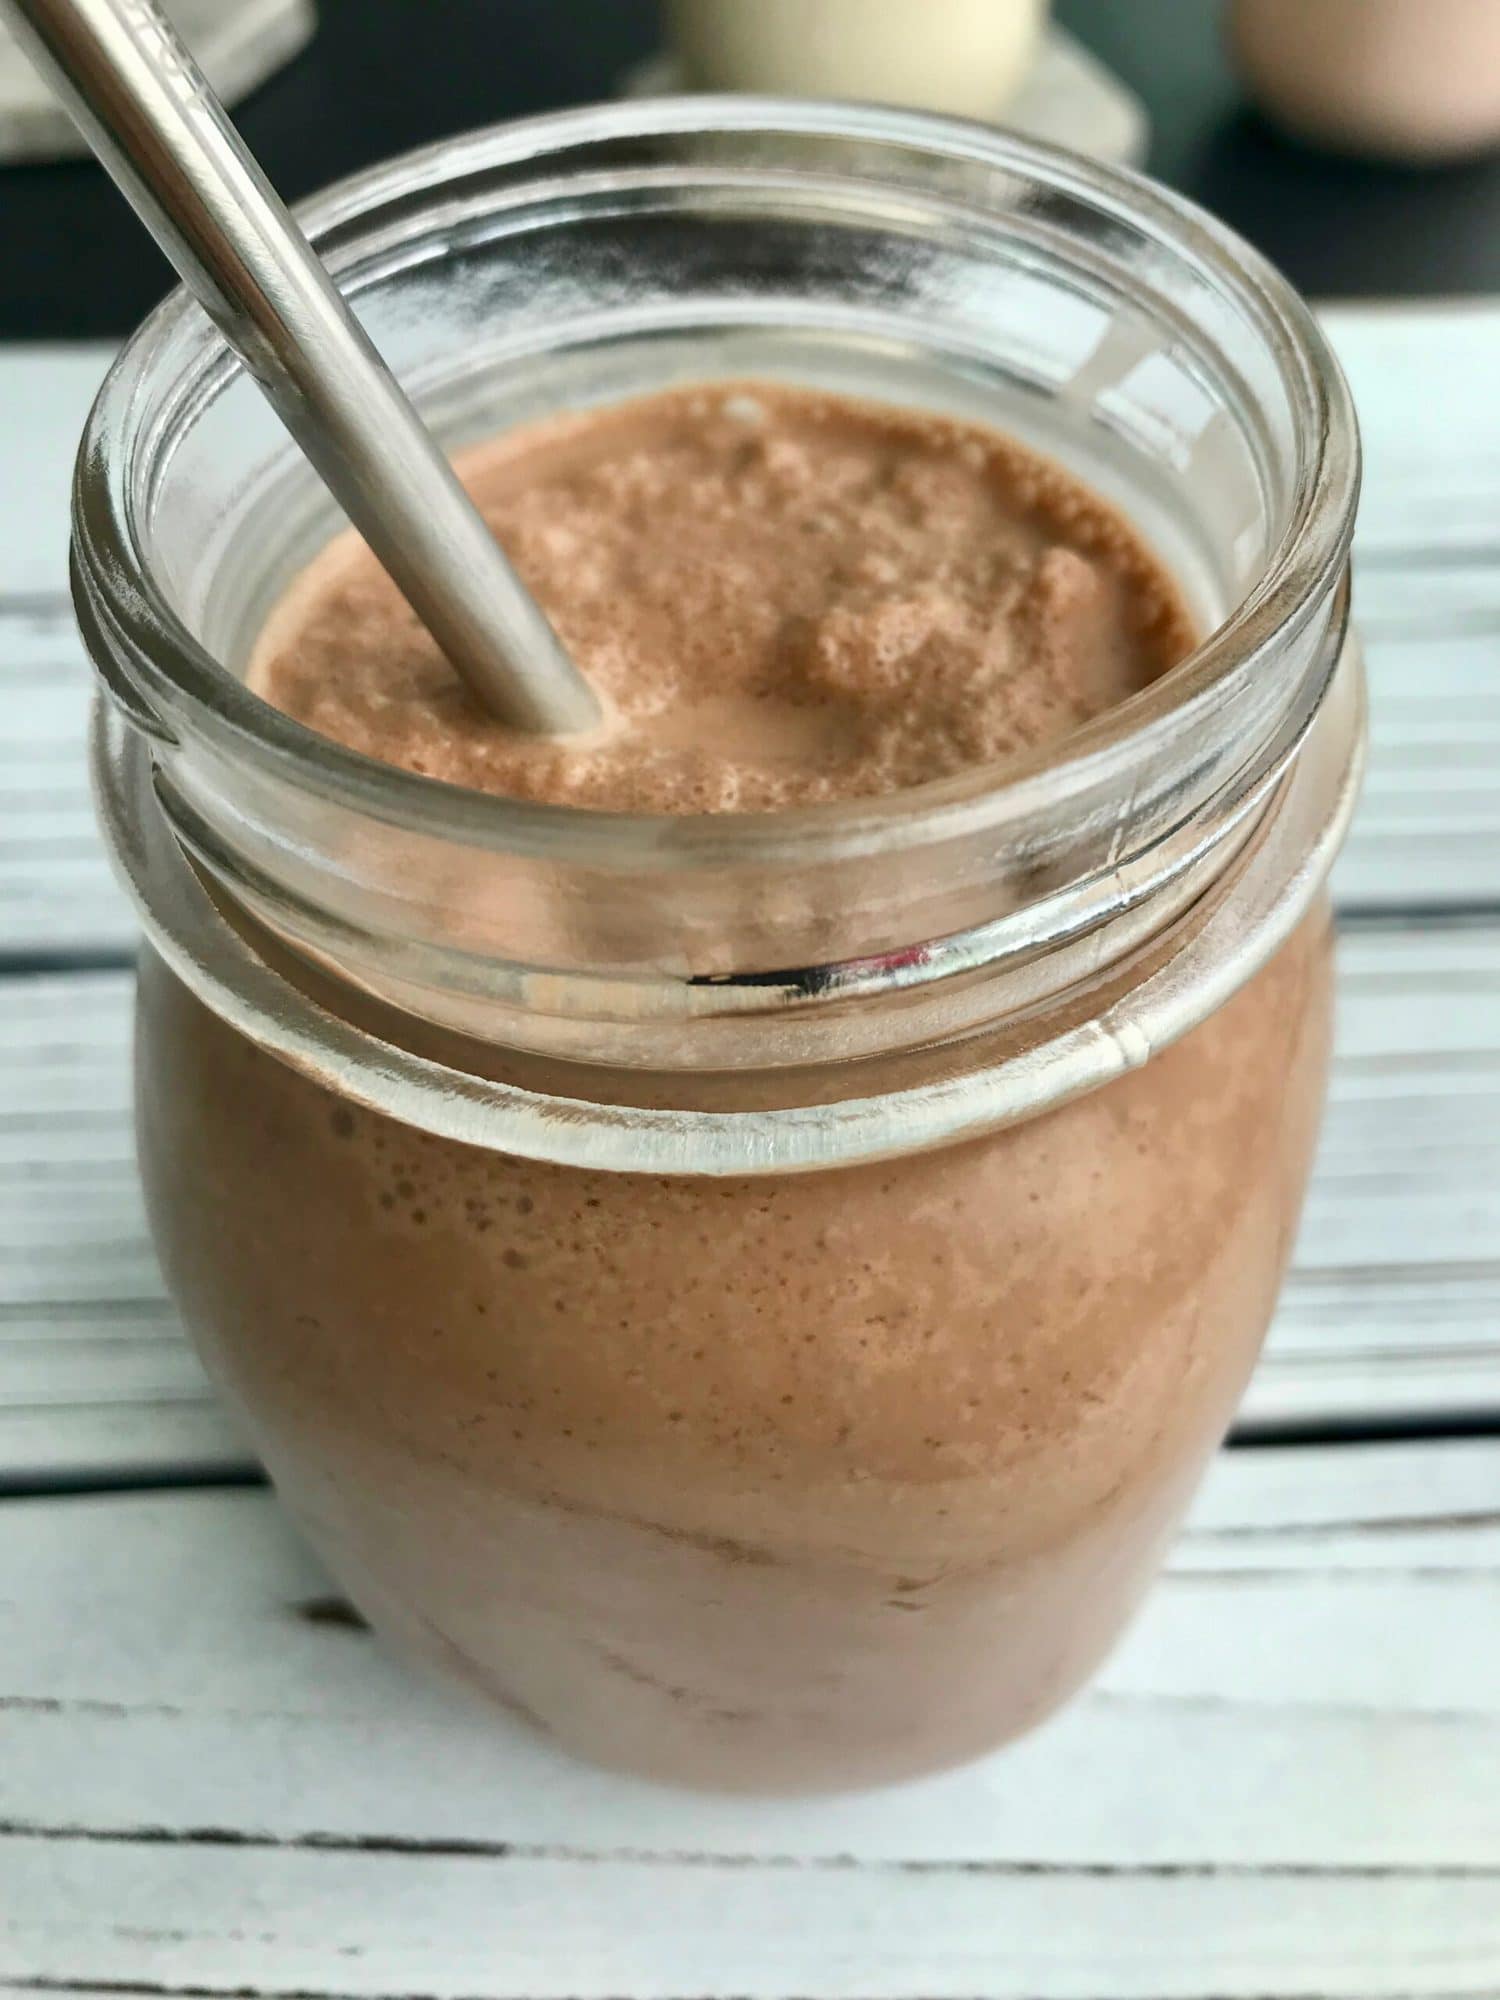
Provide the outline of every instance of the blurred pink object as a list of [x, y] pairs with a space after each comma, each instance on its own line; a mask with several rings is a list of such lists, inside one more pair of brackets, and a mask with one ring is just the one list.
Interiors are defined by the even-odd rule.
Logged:
[[1500, 0], [1231, 0], [1226, 24], [1230, 50], [1248, 94], [1269, 117], [1291, 132], [1337, 150], [1407, 161], [1435, 161], [1474, 153], [1500, 143]]

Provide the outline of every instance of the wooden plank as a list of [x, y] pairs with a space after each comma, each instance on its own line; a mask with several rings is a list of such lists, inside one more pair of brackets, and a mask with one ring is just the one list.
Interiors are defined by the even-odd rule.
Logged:
[[[1353, 913], [1398, 909], [1500, 906], [1500, 550], [1492, 574], [1461, 571], [1453, 589], [1429, 570], [1380, 570], [1360, 579], [1359, 603], [1365, 624], [1373, 707], [1372, 745], [1366, 791], [1334, 883], [1341, 907]], [[89, 679], [68, 607], [60, 602], [8, 611], [0, 601], [0, 693], [16, 724], [0, 745], [0, 809], [7, 817], [7, 837], [0, 849], [0, 948], [12, 953], [127, 952], [134, 946], [136, 921], [108, 866], [95, 827], [83, 754]], [[1426, 619], [1414, 621], [1412, 606], [1428, 604]], [[1493, 616], [1487, 629], [1471, 629], [1471, 620]], [[1494, 601], [1489, 614], [1478, 603], [1486, 592]]]
[[7, 347], [0, 356], [0, 436], [5, 439], [6, 479], [0, 482], [0, 601], [66, 594], [70, 490], [76, 449], [91, 404], [111, 358], [112, 348], [96, 342]]
[[146, 1229], [130, 1127], [130, 987], [126, 974], [13, 977], [0, 983], [0, 1492], [7, 1483], [239, 1470], [255, 1463], [237, 1428], [217, 1403], [164, 1295]]
[[[1486, 389], [1500, 309], [1331, 309], [1325, 319], [1353, 380], [1366, 438], [1368, 471], [1359, 538], [1359, 616], [1367, 634], [1374, 701], [1373, 748], [1366, 796], [1336, 882], [1341, 901], [1350, 910], [1500, 906], [1500, 433], [1500, 416]], [[8, 812], [8, 836], [0, 855], [0, 947], [25, 954], [128, 950], [135, 926], [98, 850], [81, 757], [88, 678], [65, 599], [66, 471], [92, 388], [108, 358], [102, 348], [11, 352], [0, 360], [0, 426], [24, 475], [11, 481], [0, 509], [0, 692], [13, 722], [0, 746], [0, 802]]]
[[116, 889], [93, 827], [82, 745], [88, 678], [66, 591], [69, 493], [77, 441], [113, 349], [97, 343], [10, 348], [0, 355], [0, 435], [5, 438], [7, 478], [0, 484], [0, 694], [9, 720], [0, 752], [0, 954], [8, 956], [130, 949], [136, 928], [125, 900]]
[[[115, 882], [94, 822], [84, 747], [90, 678], [66, 596], [0, 599], [0, 695], [10, 721], [0, 751], [0, 811], [6, 834], [0, 845], [0, 954], [129, 952], [138, 931], [132, 909]], [[0, 361], [0, 387], [8, 377]]]
[[[1500, 530], [1500, 410], [1488, 391], [1500, 328], [1500, 304], [1489, 300], [1392, 305], [1348, 304], [1323, 308], [1320, 317], [1349, 377], [1361, 423], [1368, 472], [1360, 520], [1367, 552], [1420, 548], [1477, 551], [1493, 559]], [[13, 466], [25, 472], [0, 488], [0, 598], [65, 592], [68, 493], [77, 439], [113, 349], [102, 343], [72, 343], [7, 349], [0, 359], [0, 424]]]
[[[1455, 941], [1354, 941], [1346, 955], [1345, 1047], [1324, 1154], [1286, 1301], [1246, 1414], [1268, 1421], [1427, 1416], [1495, 1407], [1500, 1328], [1500, 1182], [1496, 1173], [1495, 947], [1488, 933], [1462, 932]], [[1328, 319], [1363, 408], [1370, 464], [1358, 595], [1375, 692], [1375, 736], [1367, 800], [1338, 878], [1342, 902], [1354, 913], [1419, 903], [1435, 911], [1500, 903], [1500, 538], [1491, 532], [1500, 502], [1500, 419], [1491, 400], [1474, 394], [1500, 315], [1476, 307], [1449, 314], [1340, 311]], [[7, 989], [0, 1013], [0, 1116], [0, 1474], [21, 1477], [244, 1462], [244, 1453], [176, 1339], [145, 1242], [125, 1120], [123, 987], [84, 980], [76, 997], [31, 981]], [[62, 592], [61, 480], [57, 440], [80, 422], [103, 352], [39, 352], [0, 359], [0, 412], [24, 462], [50, 467], [39, 481], [12, 482], [0, 522], [0, 678], [15, 725], [1, 741], [0, 951], [26, 957], [129, 950], [135, 926], [96, 845], [80, 752], [87, 677]], [[1361, 1054], [1352, 1042], [1385, 1021], [1392, 1039]]]
[[[302, 1613], [328, 1587], [263, 1496], [210, 1494], [8, 1505], [0, 1545], [0, 1930], [0, 1992], [154, 1989], [368, 1994], [1447, 1994], [1493, 1992], [1500, 1958], [1500, 1705], [1492, 1664], [1500, 1637], [1500, 1446], [1476, 1441], [1432, 1447], [1242, 1452], [1220, 1461], [1163, 1589], [1095, 1694], [1031, 1742], [975, 1770], [871, 1799], [796, 1804], [692, 1799], [580, 1770], [542, 1745], [408, 1680], [360, 1634]], [[1500, 1340], [1497, 933], [1462, 930], [1350, 939], [1334, 1109], [1293, 1279], [1250, 1409], [1273, 1418], [1491, 1406]], [[31, 1464], [183, 1463], [234, 1451], [173, 1332], [145, 1254], [124, 1118], [124, 982], [19, 980], [0, 990], [0, 1466]], [[1353, 907], [1493, 902], [1496, 449], [1472, 390], [1411, 328], [1360, 324], [1344, 344], [1372, 443], [1359, 613], [1370, 635], [1378, 720], [1370, 799], [1340, 882]], [[123, 946], [130, 926], [76, 839], [87, 823], [72, 767], [83, 675], [51, 646], [65, 630], [53, 605], [34, 632], [28, 755], [0, 774], [22, 800], [30, 854], [0, 886], [0, 937], [13, 951]], [[1387, 383], [1420, 365], [1422, 437], [1373, 423], [1360, 369]], [[50, 589], [28, 516], [0, 558], [0, 588]], [[1494, 339], [1470, 320], [1457, 347]]]
[[1500, 335], [1500, 301], [1476, 300], [1343, 305], [1324, 308], [1319, 315], [1349, 379], [1360, 422], [1367, 471], [1360, 516], [1360, 542], [1366, 556], [1418, 550], [1473, 556], [1492, 566], [1500, 539], [1500, 405], [1482, 386], [1490, 380]]
[[[1500, 926], [1354, 931], [1342, 940], [1339, 1038], [1330, 1109], [1292, 1275], [1244, 1416], [1251, 1423], [1417, 1420], [1500, 1409]], [[0, 984], [0, 1475], [14, 1479], [250, 1462], [235, 1429], [220, 1413], [166, 1306], [148, 1242], [132, 1154], [128, 1106], [129, 978], [109, 973], [15, 978]]]
[[[1372, 753], [1364, 801], [1336, 877], [1340, 903], [1349, 910], [1500, 904], [1500, 575], [1497, 563], [1495, 630], [1413, 633], [1371, 619], [1367, 642], [1374, 706]], [[0, 933], [11, 950], [128, 950], [136, 924], [105, 860], [95, 831], [82, 750], [87, 698], [86, 675], [70, 614], [59, 605], [48, 613], [0, 614], [0, 679], [18, 728], [0, 752], [0, 805], [8, 815], [9, 834], [0, 858]], [[1432, 582], [1429, 576], [1403, 573], [1361, 583], [1360, 601], [1381, 602], [1397, 583], [1414, 595]]]
[[1500, 404], [1478, 387], [1490, 374], [1500, 334], [1500, 305], [1477, 303], [1328, 308], [1321, 317], [1349, 376], [1360, 417], [1366, 473], [1356, 540], [1356, 615], [1366, 639], [1372, 694], [1372, 743], [1366, 793], [1335, 882], [1341, 905], [1349, 909], [1494, 905], [1500, 901], [1500, 536]]
[[1432, 573], [1416, 568], [1361, 575], [1355, 596], [1363, 625], [1372, 704], [1369, 757], [1365, 786], [1346, 847], [1334, 870], [1334, 893], [1341, 911], [1354, 914], [1500, 907], [1500, 557], [1497, 553], [1495, 624], [1487, 631], [1454, 630], [1437, 623], [1422, 635], [1386, 625], [1363, 608], [1384, 603], [1387, 592], [1417, 601], [1433, 581]]
[[1032, 1738], [968, 1770], [861, 1798], [791, 1802], [689, 1795], [582, 1768], [509, 1721], [407, 1675], [363, 1633], [308, 1612], [329, 1588], [264, 1493], [199, 1493], [10, 1504], [0, 1547], [0, 1979], [280, 1992], [464, 1995], [1428, 1995], [1492, 1992], [1500, 1953], [1500, 1592], [1500, 1441], [1255, 1451], [1220, 1458], [1166, 1578], [1094, 1691]]
[[499, 1996], [735, 1996], [955, 2000], [981, 1992], [993, 2000], [1168, 2000], [1168, 1996], [1404, 1996], [1493, 1995], [1500, 1915], [1494, 1880], [1160, 1880], [1156, 1878], [926, 1871], [704, 1868], [670, 1862], [624, 1862], [590, 1870], [544, 1858], [440, 1856], [416, 1865], [407, 1856], [16, 1843], [9, 1860], [18, 1915], [6, 1923], [12, 1962], [46, 1968], [31, 1977], [53, 1991], [117, 1966], [124, 1991], [145, 1967], [154, 1992], [205, 1994]]

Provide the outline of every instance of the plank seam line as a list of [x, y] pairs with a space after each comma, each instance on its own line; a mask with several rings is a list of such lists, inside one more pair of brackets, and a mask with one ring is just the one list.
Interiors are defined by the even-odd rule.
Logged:
[[263, 1469], [247, 1456], [215, 1455], [175, 1465], [126, 1470], [113, 1466], [75, 1466], [72, 1470], [14, 1474], [0, 1469], [0, 1504], [13, 1501], [87, 1500], [267, 1489], [270, 1483]]
[[[357, 2000], [352, 1988], [272, 1987], [244, 1984], [210, 1986], [48, 1976], [0, 1975], [0, 1996], [18, 1993], [77, 1995], [107, 1994], [114, 2000]], [[1362, 2000], [1495, 2000], [1500, 1989], [1481, 1990], [1472, 1988], [1443, 1990], [1381, 1989], [1361, 1986]], [[498, 1987], [481, 1994], [456, 1994], [450, 1991], [392, 1991], [385, 1988], [361, 1987], [359, 1996], [374, 1996], [374, 2000], [497, 2000]], [[1328, 2000], [1329, 1987], [1305, 1990], [1280, 1989], [1254, 1994], [1235, 1993], [1234, 2000]], [[679, 1994], [661, 1993], [652, 1987], [653, 2000], [704, 2000], [705, 1990], [700, 1984]], [[766, 1994], [728, 1993], [714, 1996], [714, 2000], [769, 2000]], [[981, 1994], [950, 1996], [950, 2000], [993, 2000], [993, 1986]], [[777, 1993], [773, 2000], [809, 2000], [809, 1996]], [[1222, 1991], [1202, 1996], [1202, 2000], [1227, 2000]], [[626, 2000], [625, 1989], [610, 1989], [614, 2000]], [[851, 1991], [842, 2000], [866, 2000], [866, 1996]], [[570, 2000], [570, 1996], [560, 1994], [556, 2000]]]
[[[1399, 613], [1356, 611], [1355, 623], [1366, 644], [1379, 646], [1430, 645], [1438, 640], [1493, 636], [1500, 632], [1500, 612], [1486, 608], [1444, 612], [1430, 629], [1416, 619]], [[1396, 565], [1385, 572], [1394, 575]]]
[[[125, 1468], [117, 1464], [30, 1473], [0, 1472], [0, 1504], [10, 1501], [116, 1498], [201, 1491], [260, 1490], [270, 1486], [264, 1470], [247, 1455], [218, 1455], [175, 1466]], [[1360, 1448], [1373, 1445], [1416, 1446], [1462, 1439], [1500, 1439], [1500, 1410], [1478, 1414], [1438, 1412], [1380, 1419], [1252, 1421], [1230, 1432], [1222, 1449], [1243, 1452]], [[216, 1401], [211, 1395], [202, 1401], [184, 1401], [175, 1407], [212, 1412]], [[151, 1406], [118, 1403], [104, 1406], [117, 1412]], [[1309, 1536], [1339, 1531], [1314, 1525], [1304, 1529]]]
[[0, 619], [58, 619], [72, 626], [74, 622], [74, 605], [70, 594], [66, 589], [56, 590], [11, 591], [0, 594]]
[[144, 1397], [126, 1390], [113, 1395], [78, 1398], [32, 1396], [20, 1401], [10, 1401], [0, 1395], [0, 1417], [58, 1417], [63, 1413], [138, 1413], [146, 1410], [175, 1412], [184, 1409], [218, 1409], [218, 1400], [211, 1388], [190, 1385], [175, 1389], [157, 1387]]
[[[166, 1303], [164, 1293], [126, 1293], [122, 1291], [95, 1300], [85, 1296], [36, 1300], [0, 1299], [0, 1324], [11, 1325], [58, 1320], [69, 1320], [85, 1315], [115, 1320], [136, 1319], [157, 1321]], [[185, 1340], [174, 1319], [170, 1336], [165, 1331], [161, 1337]]]
[[1293, 1266], [1287, 1274], [1286, 1293], [1316, 1291], [1326, 1300], [1328, 1293], [1354, 1287], [1369, 1290], [1408, 1290], [1414, 1288], [1430, 1293], [1431, 1287], [1500, 1283], [1500, 1258], [1456, 1258], [1444, 1261], [1396, 1261]]
[[1388, 574], [1405, 569], [1434, 570], [1488, 571], [1497, 567], [1493, 540], [1482, 538], [1476, 541], [1412, 542], [1389, 540], [1367, 541], [1363, 547], [1356, 545], [1354, 555], [1356, 585], [1361, 572]]
[[0, 950], [0, 979], [23, 979], [72, 975], [81, 977], [132, 972], [136, 964], [138, 954], [133, 946], [101, 946], [76, 948]]
[[[9, 1345], [15, 1338], [15, 1329], [35, 1326], [42, 1330], [26, 1337], [45, 1344], [53, 1339], [46, 1329], [75, 1326], [79, 1321], [97, 1319], [102, 1323], [119, 1326], [134, 1324], [159, 1327], [150, 1338], [161, 1344], [192, 1351], [190, 1342], [175, 1319], [165, 1319], [171, 1310], [164, 1296], [139, 1295], [119, 1297], [62, 1299], [0, 1302], [0, 1336]], [[57, 1335], [54, 1344], [59, 1347], [78, 1337], [65, 1333]], [[111, 1336], [103, 1335], [100, 1342], [107, 1344]], [[1488, 1354], [1488, 1347], [1478, 1350], [1481, 1355]]]
[[501, 1860], [521, 1863], [674, 1867], [754, 1871], [1111, 1879], [1175, 1879], [1410, 1880], [1500, 1882], [1500, 1865], [1459, 1863], [1149, 1862], [1058, 1862], [961, 1858], [860, 1857], [847, 1853], [806, 1855], [637, 1848], [592, 1849], [569, 1844], [456, 1838], [434, 1839], [388, 1835], [352, 1835], [313, 1831], [288, 1836], [212, 1827], [175, 1829], [158, 1826], [126, 1828], [0, 1820], [0, 1838], [66, 1843], [266, 1850], [427, 1859]]
[[[64, 1698], [26, 1693], [0, 1694], [0, 1716], [7, 1712], [49, 1715], [67, 1719], [84, 1716], [125, 1721], [152, 1719], [183, 1721], [196, 1719], [216, 1725], [266, 1721], [295, 1726], [310, 1725], [336, 1731], [358, 1720], [344, 1715], [282, 1707], [217, 1707], [200, 1711], [172, 1702], [128, 1702], [85, 1696]], [[1161, 1691], [1145, 1693], [1096, 1686], [1087, 1694], [1090, 1704], [1119, 1708], [1218, 1714], [1250, 1714], [1267, 1709], [1367, 1724], [1389, 1711], [1354, 1701], [1259, 1699], [1250, 1696]], [[1426, 1706], [1405, 1712], [1405, 1719], [1429, 1726], [1490, 1729], [1497, 1722], [1493, 1709]], [[99, 1828], [96, 1838], [147, 1838], [152, 1829], [119, 1832]], [[1189, 1569], [1170, 1571], [1171, 1581], [1190, 1580], [1198, 1572]], [[0, 1819], [0, 1839], [20, 1829]], [[90, 1829], [79, 1828], [77, 1838], [87, 1838]], [[160, 1829], [162, 1839], [172, 1830]]]
[[[1481, 1585], [1488, 1591], [1500, 1582], [1500, 1566], [1402, 1566], [1393, 1564], [1343, 1567], [1306, 1565], [1235, 1567], [1173, 1567], [1170, 1572], [1173, 1584], [1231, 1585], [1234, 1589], [1284, 1586], [1312, 1581], [1331, 1588], [1359, 1588], [1373, 1581], [1420, 1585], [1431, 1583], [1450, 1588]], [[4, 1697], [0, 1697], [0, 1710], [5, 1706]]]
[[1455, 1530], [1500, 1527], [1500, 1509], [1475, 1509], [1428, 1515], [1393, 1515], [1382, 1517], [1332, 1518], [1320, 1521], [1293, 1521], [1271, 1526], [1249, 1524], [1191, 1529], [1189, 1537], [1194, 1544], [1254, 1541], [1277, 1542], [1293, 1538], [1322, 1538], [1335, 1535], [1364, 1535], [1444, 1533]]
[[1276, 1450], [1320, 1447], [1352, 1449], [1372, 1445], [1401, 1445], [1500, 1437], [1500, 1406], [1476, 1410], [1429, 1408], [1355, 1417], [1247, 1418], [1236, 1424], [1225, 1440], [1224, 1449], [1236, 1451]]
[[1354, 906], [1338, 901], [1335, 884], [1336, 926], [1339, 933], [1379, 929], [1417, 930], [1426, 933], [1493, 926], [1500, 918], [1500, 901], [1493, 898], [1458, 899], [1443, 903], [1409, 903], [1364, 901]]

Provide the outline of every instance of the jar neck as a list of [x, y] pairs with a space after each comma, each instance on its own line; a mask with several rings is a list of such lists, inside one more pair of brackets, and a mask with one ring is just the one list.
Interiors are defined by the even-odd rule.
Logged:
[[346, 982], [290, 980], [223, 915], [167, 825], [141, 743], [102, 702], [96, 707], [93, 746], [97, 798], [107, 834], [154, 949], [207, 1006], [248, 1038], [351, 1101], [435, 1135], [528, 1157], [603, 1169], [726, 1175], [812, 1170], [948, 1143], [1001, 1128], [1110, 1081], [1192, 1029], [1267, 964], [1322, 895], [1352, 813], [1363, 765], [1365, 702], [1362, 655], [1349, 640], [1317, 718], [1227, 866], [1174, 921], [1066, 992], [987, 1028], [920, 1047], [912, 1040], [862, 1061], [847, 1053], [800, 1069], [694, 1075], [553, 1062], [454, 1063], [428, 1019], [406, 1034], [399, 1011], [352, 994]]
[[[330, 869], [327, 853], [306, 866], [308, 804], [293, 778], [238, 814], [225, 814], [245, 778], [212, 755], [157, 755], [153, 796], [177, 843], [224, 903], [323, 975], [444, 1032], [544, 1058], [650, 1072], [763, 1071], [882, 1056], [960, 1039], [1064, 1006], [1164, 936], [1233, 873], [1273, 816], [1314, 717], [1321, 712], [1346, 642], [1348, 572], [1269, 664], [1283, 698], [1258, 741], [1235, 711], [1210, 711], [1159, 758], [1153, 799], [1111, 795], [1112, 772], [1078, 786], [1075, 762], [1063, 767], [1058, 784], [1095, 823], [1054, 835], [1056, 799], [1047, 798], [1041, 839], [1022, 812], [997, 822], [986, 799], [923, 817], [855, 820], [844, 840], [821, 840], [818, 814], [788, 840], [768, 824], [763, 853], [724, 868], [672, 866], [670, 822], [653, 857], [658, 879], [619, 884], [597, 867], [454, 847], [413, 871], [427, 888], [416, 901], [400, 893], [409, 830], [366, 826], [341, 837], [364, 861]], [[390, 851], [371, 867], [372, 840]]]
[[125, 843], [159, 832], [154, 869], [183, 871], [302, 963], [403, 1018], [544, 1061], [638, 1075], [807, 1075], [815, 1066], [894, 1061], [1052, 1017], [1129, 968], [1278, 851], [1287, 882], [1306, 864], [1280, 837], [1317, 718], [1328, 713], [1344, 629], [1359, 450], [1346, 386], [1308, 310], [1246, 244], [1163, 189], [993, 132], [871, 107], [710, 98], [598, 108], [458, 139], [334, 189], [305, 216], [314, 241], [444, 444], [452, 449], [545, 410], [615, 400], [680, 380], [766, 376], [987, 423], [1047, 453], [1130, 516], [1198, 612], [1206, 639], [1180, 666], [1051, 748], [888, 797], [786, 813], [655, 820], [520, 803], [461, 791], [371, 762], [306, 730], [249, 692], [240, 673], [269, 607], [334, 527], [327, 500], [200, 314], [171, 299], [128, 346], [101, 391], [80, 455], [73, 515], [79, 621], [113, 706], [100, 727], [101, 781]]

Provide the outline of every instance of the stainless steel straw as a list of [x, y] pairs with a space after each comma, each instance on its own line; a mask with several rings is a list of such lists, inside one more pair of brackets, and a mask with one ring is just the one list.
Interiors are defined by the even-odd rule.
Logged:
[[93, 149], [477, 699], [507, 724], [541, 734], [585, 731], [600, 718], [594, 696], [545, 617], [489, 532], [413, 407], [344, 302], [318, 258], [238, 135], [198, 67], [153, 0], [0, 0], [20, 40], [67, 106]]

